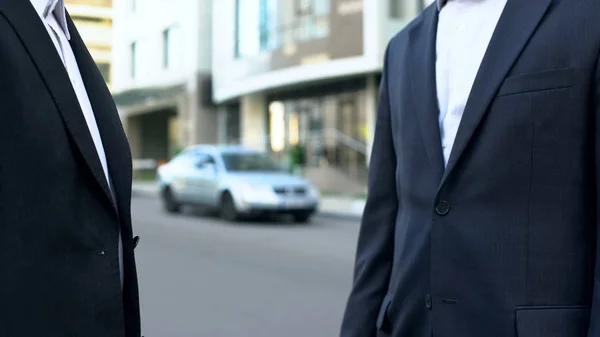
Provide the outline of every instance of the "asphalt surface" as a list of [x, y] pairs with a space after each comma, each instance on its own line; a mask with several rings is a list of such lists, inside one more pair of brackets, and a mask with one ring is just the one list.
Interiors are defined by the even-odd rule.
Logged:
[[142, 238], [136, 250], [141, 298], [143, 334], [147, 337], [334, 337], [338, 335], [345, 302], [350, 288], [354, 253], [359, 226], [357, 220], [328, 217], [315, 217], [310, 224], [298, 225], [280, 219], [230, 224], [195, 210], [187, 210], [184, 214], [174, 216], [163, 213], [157, 198], [133, 198], [134, 231]]

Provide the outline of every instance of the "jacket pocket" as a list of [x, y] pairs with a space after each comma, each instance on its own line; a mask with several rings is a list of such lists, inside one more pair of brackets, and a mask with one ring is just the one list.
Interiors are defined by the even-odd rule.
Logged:
[[377, 330], [380, 331], [385, 330], [389, 322], [388, 321], [387, 315], [388, 309], [391, 303], [392, 297], [392, 295], [388, 293], [384, 298], [380, 307], [376, 323]]
[[516, 311], [516, 324], [518, 337], [587, 337], [591, 311], [589, 306], [537, 306], [535, 307], [519, 307]]
[[521, 74], [507, 77], [503, 82], [500, 88], [497, 97], [523, 93], [566, 88], [572, 86], [573, 78], [573, 69], [569, 68], [562, 69], [554, 69]]

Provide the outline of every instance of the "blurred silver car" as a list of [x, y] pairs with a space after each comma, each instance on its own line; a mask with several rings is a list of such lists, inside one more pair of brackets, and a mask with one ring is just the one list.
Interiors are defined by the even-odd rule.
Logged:
[[292, 175], [286, 172], [266, 154], [238, 146], [197, 145], [188, 148], [158, 169], [157, 181], [165, 211], [172, 213], [179, 212], [182, 205], [201, 205], [218, 211], [221, 217], [232, 222], [240, 218], [263, 215], [268, 213], [289, 214], [299, 223], [307, 222], [317, 210], [319, 202], [319, 193], [310, 183], [300, 177]]

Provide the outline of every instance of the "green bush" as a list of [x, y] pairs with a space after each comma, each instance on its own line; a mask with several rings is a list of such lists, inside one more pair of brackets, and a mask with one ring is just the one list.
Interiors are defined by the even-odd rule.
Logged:
[[290, 151], [290, 163], [293, 167], [294, 166], [304, 167], [306, 163], [306, 153], [304, 146], [300, 144], [296, 144]]

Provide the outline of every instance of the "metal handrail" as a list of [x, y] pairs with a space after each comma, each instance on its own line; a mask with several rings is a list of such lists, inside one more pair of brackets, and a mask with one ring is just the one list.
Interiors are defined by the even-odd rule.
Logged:
[[[317, 132], [313, 132], [309, 138], [318, 139], [333, 139], [338, 142], [343, 144], [356, 151], [364, 155], [368, 154], [367, 153], [367, 145], [344, 133], [335, 128], [323, 129], [323, 134], [317, 134]], [[333, 132], [333, 136], [329, 135]]]

